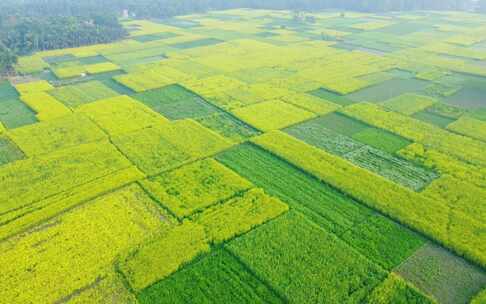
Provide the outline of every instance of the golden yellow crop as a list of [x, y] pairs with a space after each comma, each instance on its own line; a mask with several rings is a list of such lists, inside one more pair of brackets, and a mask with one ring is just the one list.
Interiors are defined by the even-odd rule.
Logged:
[[73, 78], [81, 76], [86, 73], [86, 69], [85, 66], [79, 65], [75, 65], [71, 66], [54, 68], [51, 69], [54, 74], [57, 78], [62, 79]]
[[41, 81], [37, 81], [26, 83], [16, 85], [15, 87], [20, 94], [29, 94], [33, 93], [44, 92], [53, 89], [53, 87], [51, 84], [44, 80], [39, 80]]
[[149, 175], [155, 175], [195, 160], [210, 156], [230, 147], [231, 143], [218, 134], [204, 127], [192, 120], [180, 120], [160, 126], [145, 129], [113, 137], [114, 144], [139, 168]]
[[72, 208], [79, 204], [95, 198], [100, 195], [111, 192], [113, 190], [142, 179], [146, 177], [134, 166], [122, 169], [80, 185], [69, 189], [59, 186], [61, 192], [27, 205], [22, 208], [14, 209], [0, 216], [0, 221], [2, 229], [0, 231], [0, 240], [21, 232], [38, 224], [43, 221]]
[[340, 108], [340, 105], [333, 103], [309, 94], [300, 93], [296, 93], [291, 95], [285, 96], [280, 99], [295, 106], [314, 113], [316, 114], [323, 115], [333, 112]]
[[41, 121], [45, 121], [54, 119], [62, 117], [68, 115], [73, 112], [62, 103], [50, 95], [44, 92], [33, 92], [20, 95], [20, 99], [36, 112], [36, 117]]
[[462, 180], [482, 188], [486, 188], [486, 168], [465, 163], [460, 161], [455, 158], [432, 149], [426, 149], [422, 144], [414, 143], [399, 151], [398, 153], [405, 158], [419, 163], [429, 168], [437, 170], [443, 175], [450, 175], [460, 180]]
[[0, 292], [1, 300], [10, 303], [29, 303], [56, 302], [93, 283], [105, 276], [105, 269], [111, 266], [117, 256], [161, 229], [165, 223], [160, 220], [160, 213], [149, 197], [137, 186], [133, 185], [98, 198], [47, 222], [39, 227], [0, 243], [0, 263], [2, 267], [0, 278], [2, 285]]
[[214, 204], [218, 203], [231, 197], [238, 193], [251, 188], [252, 184], [218, 162], [211, 159], [207, 159], [187, 165], [183, 167], [148, 179], [141, 182], [141, 185], [155, 198], [163, 205], [179, 218], [183, 218]]
[[467, 136], [476, 139], [483, 141], [486, 141], [486, 122], [472, 118], [473, 117], [463, 116], [456, 121], [447, 126], [447, 129]]
[[208, 239], [213, 243], [217, 244], [224, 242], [249, 231], [255, 227], [264, 223], [288, 211], [288, 206], [278, 199], [266, 195], [262, 189], [252, 189], [239, 196], [235, 197], [221, 205], [216, 205], [205, 210], [201, 213], [194, 216], [194, 222], [200, 224], [205, 228]]
[[133, 289], [139, 291], [155, 282], [165, 278], [199, 255], [210, 250], [203, 227], [199, 225], [189, 222], [184, 223], [169, 230], [161, 233], [161, 235], [138, 247], [125, 258], [119, 262], [119, 267]]
[[168, 122], [166, 118], [143, 104], [125, 95], [121, 95], [87, 104], [80, 106], [76, 111], [84, 114], [90, 118], [103, 130], [111, 136], [122, 134], [154, 126], [162, 125]]
[[101, 140], [107, 137], [105, 133], [100, 129], [87, 117], [82, 114], [73, 114], [61, 118], [19, 128], [9, 131], [8, 135], [20, 148], [23, 152], [29, 156], [44, 154], [60, 149], [67, 148], [82, 144]]
[[316, 115], [312, 113], [279, 100], [264, 102], [233, 110], [233, 112], [237, 117], [256, 128], [263, 131], [269, 131], [284, 128], [297, 123], [314, 117]]
[[107, 142], [96, 142], [58, 151], [11, 163], [0, 167], [0, 181], [2, 185], [0, 189], [0, 214], [4, 217], [9, 217], [10, 212], [21, 213], [23, 208], [29, 211], [29, 205], [63, 192], [104, 177], [119, 171], [133, 166], [124, 156], [120, 154], [114, 146]]
[[90, 74], [97, 74], [102, 73], [119, 70], [120, 68], [119, 66], [113, 63], [109, 62], [105, 62], [103, 63], [102, 63], [87, 65], [85, 67], [86, 72]]

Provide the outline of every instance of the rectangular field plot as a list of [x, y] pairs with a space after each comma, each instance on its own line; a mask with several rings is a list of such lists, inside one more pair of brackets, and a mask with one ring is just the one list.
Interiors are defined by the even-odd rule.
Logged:
[[352, 137], [353, 139], [370, 146], [389, 153], [393, 154], [411, 144], [412, 142], [402, 137], [386, 131], [381, 129], [373, 128], [369, 128], [356, 133]]
[[339, 113], [331, 113], [313, 120], [312, 119], [312, 124], [321, 126], [326, 128], [339, 134], [347, 136], [352, 136], [357, 133], [365, 130], [370, 128], [370, 126], [366, 124]]
[[199, 96], [179, 85], [171, 85], [162, 88], [143, 92], [133, 95], [133, 97], [150, 107], [157, 112], [172, 120], [188, 118], [194, 118], [207, 116], [219, 111], [216, 107], [208, 103]]
[[33, 93], [44, 92], [53, 89], [52, 85], [50, 85], [47, 81], [43, 80], [39, 80], [41, 81], [35, 81], [16, 85], [16, 87], [17, 91], [21, 94], [28, 94]]
[[169, 32], [164, 32], [160, 33], [156, 33], [154, 34], [142, 35], [136, 36], [130, 39], [132, 39], [142, 43], [160, 40], [171, 38], [178, 36], [178, 34]]
[[250, 189], [250, 190], [236, 196], [220, 205], [216, 205], [197, 214], [193, 218], [194, 222], [204, 227], [209, 241], [214, 244], [219, 244], [241, 235], [253, 229], [262, 224], [271, 220], [288, 211], [288, 206], [276, 198], [269, 196], [261, 189]]
[[[92, 182], [124, 170], [132, 168], [132, 164], [125, 158], [111, 145], [107, 143], [85, 144], [74, 148], [57, 151], [48, 155], [44, 155], [11, 163], [0, 167], [0, 177], [4, 186], [0, 190], [0, 198], [3, 203], [0, 209], [1, 223], [5, 224], [24, 215], [41, 208], [32, 204], [43, 205], [42, 201], [61, 193]], [[122, 175], [118, 178], [122, 181], [130, 178]], [[92, 184], [90, 188], [96, 188]]]
[[336, 155], [344, 155], [350, 152], [355, 151], [365, 146], [363, 143], [353, 140], [349, 137], [338, 132], [350, 134], [359, 133], [363, 130], [367, 130], [370, 128], [362, 128], [360, 124], [357, 125], [355, 130], [353, 131], [353, 125], [349, 125], [350, 127], [343, 126], [343, 122], [347, 123], [340, 118], [345, 116], [335, 114], [331, 114], [326, 116], [317, 118], [285, 129], [285, 132], [310, 144], [317, 147], [322, 148]]
[[116, 71], [121, 69], [119, 66], [113, 63], [109, 62], [104, 62], [100, 63], [92, 64], [85, 66], [87, 73], [92, 74], [90, 75], [104, 73]]
[[100, 177], [95, 175], [93, 179], [78, 185], [73, 188], [67, 188], [59, 187], [58, 192], [52, 192], [54, 194], [38, 201], [31, 203], [20, 208], [10, 210], [0, 216], [0, 239], [4, 239], [7, 237], [14, 235], [38, 224], [78, 205], [119, 188], [146, 177], [134, 166], [116, 170]]
[[11, 140], [6, 137], [2, 135], [0, 135], [0, 166], [4, 165], [8, 163], [25, 158], [23, 153]]
[[303, 303], [307, 302], [320, 303], [361, 303], [366, 297], [369, 292], [385, 278], [385, 272], [333, 235], [321, 229], [298, 214], [292, 212], [254, 230], [246, 235], [231, 242], [226, 247], [233, 253], [259, 277], [271, 284], [279, 294], [291, 303]]
[[64, 55], [60, 55], [43, 57], [42, 59], [47, 63], [50, 65], [62, 64], [63, 63], [67, 62], [74, 61], [78, 58], [71, 54], [66, 54]]
[[222, 112], [220, 113], [216, 113], [208, 116], [197, 118], [196, 121], [224, 137], [234, 142], [238, 143], [246, 140], [247, 139], [260, 134], [260, 132], [252, 127], [243, 122], [229, 114]]
[[265, 151], [257, 146], [250, 144], [243, 144], [216, 156], [218, 160], [257, 186], [264, 189], [267, 193], [280, 199], [289, 205], [291, 209], [297, 210], [316, 223], [333, 232], [340, 233], [363, 221], [374, 212], [342, 194], [286, 162]]
[[465, 78], [463, 78], [460, 84], [463, 87], [458, 92], [450, 96], [446, 97], [444, 101], [449, 104], [462, 108], [467, 109], [475, 109], [481, 107], [486, 107], [486, 80], [482, 77], [474, 77], [472, 76], [468, 77], [461, 76]]
[[284, 303], [280, 297], [275, 294], [262, 282], [249, 271], [244, 264], [240, 263], [234, 256], [223, 249], [219, 249], [206, 256], [199, 261], [186, 267], [172, 276], [153, 285], [140, 292], [137, 297], [141, 304], [145, 304], [160, 303], [161, 299], [167, 303], [209, 303], [216, 300], [225, 303]]
[[209, 252], [210, 248], [206, 239], [206, 235], [202, 226], [186, 221], [180, 225], [168, 227], [134, 248], [120, 259], [118, 264], [118, 268], [125, 278], [127, 282], [134, 291], [140, 291], [148, 287], [157, 282], [166, 278], [200, 255]]
[[[260, 136], [251, 140], [268, 151], [303, 169], [317, 178], [339, 189], [357, 199], [363, 203], [401, 222], [406, 223], [415, 229], [448, 245], [449, 236], [447, 232], [447, 224], [450, 220], [449, 207], [442, 202], [432, 199], [425, 195], [415, 192], [410, 189], [403, 187], [367, 170], [354, 165], [348, 161], [307, 144], [279, 131], [275, 131]], [[469, 255], [481, 260], [483, 256], [476, 249], [476, 245], [460, 243], [458, 240], [448, 246], [455, 248], [460, 248]], [[464, 232], [470, 235], [471, 243], [479, 241], [480, 236], [473, 233], [475, 226], [471, 223], [467, 225], [456, 225], [451, 227], [457, 235]], [[378, 189], [370, 192], [369, 189]]]
[[329, 101], [337, 104], [343, 106], [349, 105], [354, 103], [355, 102], [351, 100], [346, 97], [327, 90], [322, 88], [320, 89], [309, 92], [309, 94], [313, 95], [327, 101]]
[[340, 106], [334, 103], [326, 101], [324, 99], [308, 94], [292, 94], [294, 95], [286, 96], [282, 97], [282, 100], [295, 106], [303, 109], [317, 114], [322, 115], [333, 112], [339, 108]]
[[147, 195], [137, 186], [131, 186], [98, 198], [22, 234], [0, 243], [0, 261], [3, 270], [0, 275], [3, 288], [0, 291], [1, 300], [11, 303], [20, 302], [25, 303], [60, 302], [86, 289], [104, 277], [118, 255], [162, 228], [164, 224], [160, 219], [160, 213]]
[[437, 127], [398, 113], [389, 111], [377, 105], [366, 103], [362, 103], [346, 107], [342, 112], [349, 116], [380, 128], [384, 129], [402, 136], [408, 139], [434, 149], [463, 161], [478, 165], [482, 165], [486, 164], [486, 154], [483, 153], [486, 148], [486, 143], [447, 131]]
[[9, 83], [11, 82], [4, 80], [6, 81], [0, 81], [0, 102], [2, 102], [4, 100], [12, 99], [16, 99], [19, 95], [19, 94], [15, 88]]
[[[389, 136], [393, 140], [389, 143], [380, 144], [379, 139], [374, 139], [371, 143], [375, 146], [379, 146], [384, 147], [384, 150], [380, 150], [361, 142], [353, 139], [357, 134], [358, 137], [369, 130], [376, 130], [373, 128], [367, 128], [355, 133], [351, 128], [344, 133], [355, 134], [353, 138], [339, 134], [334, 131], [328, 129], [324, 126], [330, 126], [336, 129], [341, 121], [341, 115], [332, 114], [340, 120], [330, 119], [324, 117], [318, 118], [292, 127], [285, 130], [285, 132], [307, 143], [349, 160], [356, 165], [365, 168], [390, 180], [415, 190], [420, 190], [438, 176], [434, 172], [416, 165], [409, 161], [405, 160], [391, 154], [406, 145], [397, 145], [401, 143], [409, 143], [406, 141], [393, 142], [397, 136]], [[370, 142], [369, 136], [363, 138]], [[394, 150], [392, 153], [386, 151], [386, 149]], [[381, 132], [377, 134], [383, 133], [386, 135], [386, 132]], [[337, 123], [332, 125], [335, 120]], [[348, 120], [354, 123], [356, 121]]]
[[353, 227], [339, 236], [343, 240], [367, 257], [387, 270], [391, 270], [403, 262], [424, 244], [424, 239], [415, 233], [383, 216], [379, 215], [375, 215], [368, 218], [364, 221]]
[[74, 62], [69, 62], [69, 64], [67, 65], [61, 65], [53, 67], [51, 67], [51, 70], [57, 79], [64, 80], [74, 79], [75, 78], [80, 77], [87, 72], [85, 66], [78, 64], [80, 63]]
[[136, 92], [141, 92], [145, 91], [159, 88], [177, 83], [173, 78], [166, 75], [163, 70], [159, 69], [154, 69], [152, 70], [147, 70], [139, 71], [123, 75], [115, 76], [114, 79], [121, 84], [127, 87]]
[[449, 125], [448, 125], [447, 129], [464, 135], [473, 138], [484, 141], [486, 141], [486, 121], [482, 121], [471, 117], [464, 116]]
[[261, 67], [263, 68], [247, 69], [242, 70], [232, 73], [231, 76], [237, 79], [245, 82], [248, 84], [265, 83], [271, 81], [271, 80], [282, 79], [286, 78], [295, 74], [296, 71], [290, 68], [274, 67]]
[[399, 112], [406, 115], [411, 115], [426, 109], [438, 101], [430, 97], [413, 94], [404, 94], [397, 97], [388, 100], [383, 103], [385, 107], [394, 111]]
[[118, 134], [122, 134], [154, 126], [162, 125], [168, 122], [166, 118], [155, 112], [143, 104], [127, 96], [118, 96], [83, 105], [78, 108], [77, 111], [84, 114], [90, 118], [103, 130], [111, 136]]
[[391, 273], [386, 280], [385, 280], [377, 287], [373, 290], [366, 302], [370, 304], [378, 304], [401, 303], [430, 304], [436, 303], [436, 301], [422, 292], [412, 285], [407, 282], [399, 276], [393, 273]]
[[355, 102], [382, 102], [389, 99], [394, 98], [406, 93], [411, 93], [418, 92], [424, 89], [430, 83], [422, 80], [414, 79], [392, 79], [370, 87], [361, 90], [350, 94], [346, 96], [346, 97]]
[[159, 46], [157, 47], [146, 47], [142, 49], [133, 50], [127, 49], [129, 50], [123, 52], [111, 54], [104, 55], [113, 62], [114, 62], [128, 70], [132, 67], [136, 68], [138, 65], [154, 63], [159, 62], [167, 58], [166, 53], [171, 49], [165, 46]]
[[298, 108], [282, 101], [276, 101], [270, 101], [257, 104], [234, 110], [233, 112], [236, 116], [259, 130], [266, 131], [274, 130], [286, 127], [311, 118], [315, 116], [315, 114]]
[[412, 117], [419, 120], [424, 122], [429, 123], [442, 128], [446, 128], [447, 126], [455, 121], [455, 119], [436, 114], [436, 113], [426, 110], [424, 111], [418, 112], [412, 115]]
[[462, 259], [455, 256], [443, 248], [430, 244], [426, 244], [394, 271], [406, 279], [425, 292], [431, 295], [441, 303], [450, 304], [468, 304], [472, 297], [478, 293], [486, 285], [486, 273], [481, 269], [468, 263]]
[[31, 93], [22, 95], [20, 99], [32, 109], [36, 112], [36, 116], [40, 121], [44, 121], [53, 119], [61, 117], [72, 113], [70, 109], [68, 108], [62, 103], [54, 98], [50, 95], [44, 92], [39, 92], [35, 93]]
[[205, 38], [203, 39], [195, 40], [184, 42], [169, 45], [172, 47], [178, 49], [187, 49], [200, 47], [213, 45], [225, 42], [222, 40], [211, 38]]
[[0, 122], [8, 129], [12, 129], [36, 123], [38, 120], [36, 117], [35, 112], [20, 100], [17, 98], [10, 99], [0, 100]]
[[[120, 95], [130, 95], [134, 94], [134, 91], [127, 87], [121, 84], [114, 80], [110, 77], [105, 78], [107, 79], [102, 79], [101, 77], [99, 78], [103, 85], [116, 92]], [[116, 74], [119, 75], [121, 74]]]
[[138, 167], [147, 174], [154, 175], [181, 165], [188, 162], [209, 156], [230, 147], [232, 144], [219, 135], [190, 120], [183, 120], [156, 127], [150, 128], [130, 133], [113, 138], [114, 144]]
[[141, 185], [155, 198], [163, 205], [179, 218], [183, 218], [214, 204], [221, 202], [235, 195], [252, 187], [252, 184], [241, 177], [231, 170], [211, 159], [207, 159], [180, 168], [148, 179], [141, 182]]
[[98, 100], [113, 97], [118, 95], [118, 93], [110, 89], [98, 81], [92, 81], [83, 83], [61, 87], [55, 89], [48, 92], [52, 95], [52, 96], [59, 100], [69, 107], [75, 108], [83, 104], [92, 102]]
[[422, 189], [439, 176], [434, 171], [418, 166], [409, 161], [399, 158], [385, 152], [369, 147], [363, 147], [359, 149], [348, 153], [344, 157], [356, 165], [365, 168], [394, 182], [412, 189], [418, 191]]
[[87, 117], [81, 114], [74, 114], [54, 120], [44, 122], [33, 125], [15, 129], [9, 132], [9, 136], [28, 156], [32, 156], [49, 153], [53, 151], [104, 139], [107, 135], [100, 129]]

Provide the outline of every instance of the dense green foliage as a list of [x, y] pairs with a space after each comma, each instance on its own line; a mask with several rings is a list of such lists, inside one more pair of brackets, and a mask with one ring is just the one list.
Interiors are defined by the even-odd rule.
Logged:
[[[283, 301], [277, 296], [263, 283], [250, 272], [246, 267], [227, 251], [223, 249], [217, 250], [206, 256], [199, 261], [185, 268], [167, 279], [153, 285], [146, 289], [138, 295], [138, 299], [141, 304], [162, 303], [209, 303], [214, 302], [216, 298], [223, 303], [245, 303], [249, 304], [256, 303], [283, 303]], [[188, 290], [194, 291], [188, 294]]]
[[323, 303], [360, 303], [367, 295], [385, 276], [385, 272], [352, 249], [334, 235], [329, 233], [310, 222], [301, 215], [292, 212], [230, 243], [227, 248], [241, 258], [256, 274], [272, 284], [279, 293], [294, 303], [310, 302]]
[[[99, 43], [105, 43], [120, 39], [126, 35], [126, 31], [118, 21], [115, 15], [104, 15], [100, 14], [92, 16], [80, 17], [77, 15], [65, 15], [45, 16], [40, 14], [34, 15], [30, 15], [24, 10], [16, 10], [14, 15], [4, 15], [6, 11], [2, 11], [2, 15], [7, 17], [0, 19], [0, 71], [10, 68], [16, 61], [16, 54], [23, 55], [28, 54], [32, 52], [62, 48], [68, 48]], [[47, 5], [49, 9], [55, 9], [56, 4], [52, 3]]]
[[356, 224], [364, 221], [374, 212], [363, 206], [284, 161], [256, 146], [251, 144], [244, 144], [218, 155], [217, 159], [249, 180], [255, 185], [264, 189], [270, 194], [275, 196], [288, 203], [292, 209], [298, 210], [319, 225], [337, 234], [352, 228]]

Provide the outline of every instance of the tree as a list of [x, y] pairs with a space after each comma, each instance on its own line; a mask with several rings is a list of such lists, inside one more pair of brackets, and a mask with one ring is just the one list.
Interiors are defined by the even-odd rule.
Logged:
[[17, 61], [17, 57], [15, 53], [8, 48], [2, 43], [0, 41], [0, 71], [6, 71], [10, 70]]

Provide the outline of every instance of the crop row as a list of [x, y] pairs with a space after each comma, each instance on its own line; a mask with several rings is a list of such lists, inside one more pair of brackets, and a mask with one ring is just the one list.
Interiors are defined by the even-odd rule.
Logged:
[[433, 149], [427, 149], [421, 144], [414, 143], [399, 151], [399, 154], [403, 157], [418, 163], [428, 168], [436, 170], [443, 175], [450, 175], [456, 178], [467, 182], [482, 188], [486, 188], [486, 169], [462, 162], [452, 157]]
[[[187, 266], [170, 277], [155, 284], [142, 291], [137, 297], [141, 304], [159, 303], [161, 298], [168, 303], [186, 303], [190, 302], [205, 303], [213, 302], [217, 300], [224, 303], [236, 302], [241, 303], [282, 303], [284, 302], [257, 278], [241, 263], [224, 249], [220, 249], [214, 251], [195, 263]], [[186, 292], [191, 289], [190, 293]]]
[[350, 106], [342, 110], [343, 113], [357, 119], [365, 122], [369, 124], [398, 134], [413, 141], [438, 150], [443, 153], [453, 156], [459, 159], [473, 164], [482, 165], [486, 164], [486, 156], [483, 152], [486, 148], [485, 143], [446, 131], [437, 127], [397, 113], [387, 111], [381, 107], [376, 105], [365, 103]]
[[[478, 246], [481, 242], [481, 237], [473, 232], [480, 227], [476, 222], [468, 222], [468, 217], [463, 217], [461, 213], [451, 214], [448, 205], [444, 202], [435, 200], [427, 196], [413, 191], [398, 185], [368, 171], [355, 166], [347, 161], [306, 144], [279, 131], [274, 131], [255, 138], [252, 141], [275, 154], [300, 167], [311, 174], [356, 198], [360, 201], [423, 233], [482, 265], [486, 265], [486, 258], [483, 252]], [[448, 225], [452, 216], [456, 224], [452, 226]], [[370, 192], [369, 189], [376, 189]]]
[[199, 255], [208, 252], [210, 243], [220, 243], [247, 232], [257, 226], [287, 211], [287, 206], [277, 199], [267, 196], [261, 189], [252, 189], [241, 196], [237, 196], [220, 205], [209, 208], [200, 213], [195, 215], [192, 221], [187, 220], [172, 229], [162, 233], [151, 240], [137, 247], [119, 262], [120, 269], [134, 290], [140, 291], [154, 283], [169, 276]]
[[[307, 143], [323, 149], [335, 155], [343, 157], [359, 167], [365, 168], [392, 181], [415, 190], [420, 190], [437, 176], [433, 171], [425, 169], [417, 165], [412, 162], [398, 157], [392, 154], [396, 148], [395, 145], [401, 146], [401, 141], [395, 142], [383, 142], [394, 138], [380, 132], [374, 134], [370, 131], [378, 129], [366, 128], [361, 131], [358, 125], [355, 131], [351, 131], [352, 127], [341, 133], [349, 133], [348, 136], [339, 134], [335, 131], [327, 129], [326, 126], [339, 120], [326, 117], [322, 117], [292, 127], [285, 130], [285, 132]], [[367, 142], [384, 149], [382, 150], [366, 145]], [[358, 138], [361, 142], [355, 140], [352, 138]], [[343, 123], [349, 123], [345, 120], [342, 120]], [[364, 134], [367, 130], [369, 135]], [[340, 119], [340, 115], [335, 117]], [[389, 152], [385, 150], [394, 150]]]

